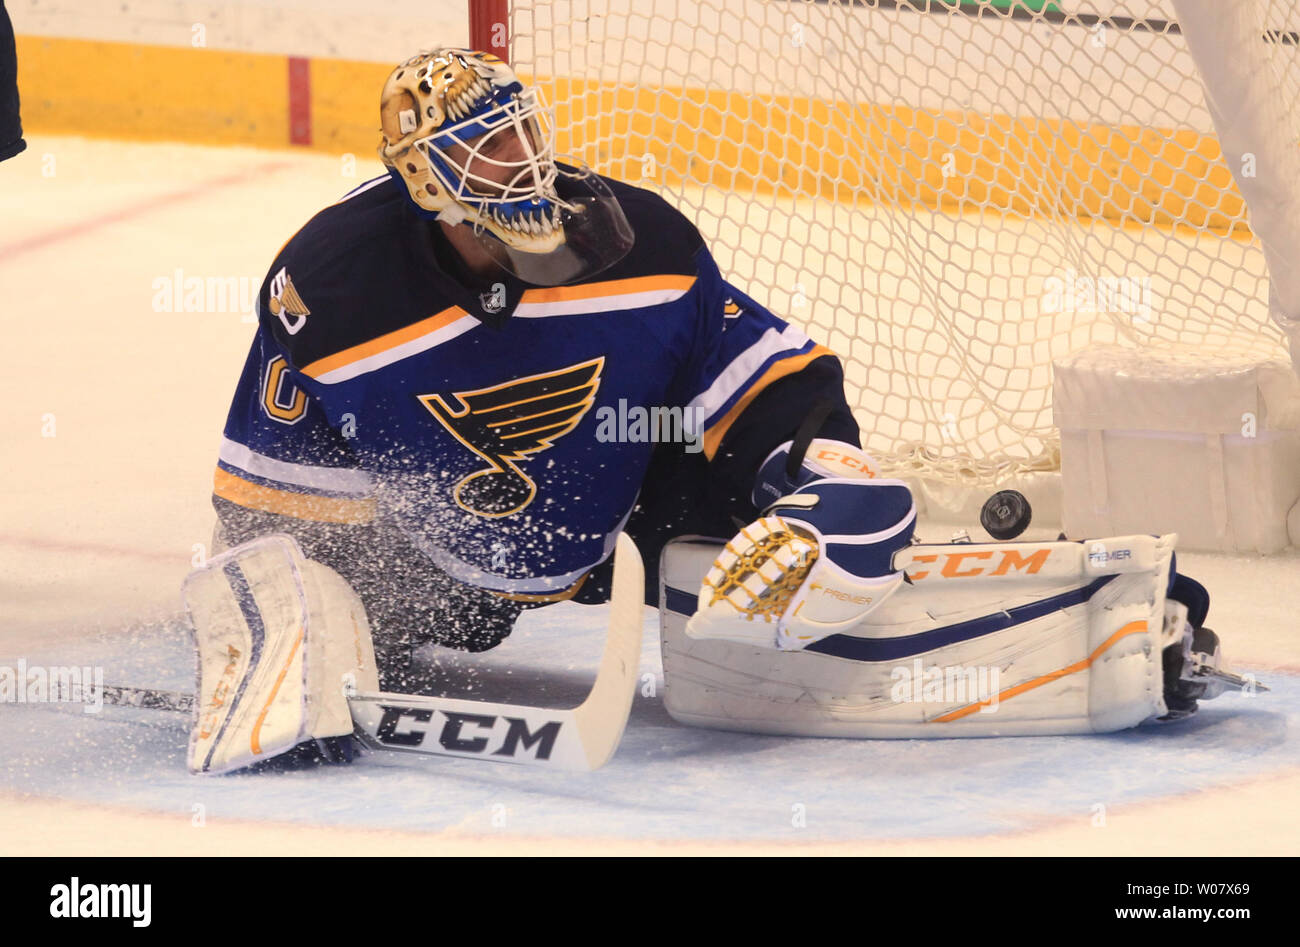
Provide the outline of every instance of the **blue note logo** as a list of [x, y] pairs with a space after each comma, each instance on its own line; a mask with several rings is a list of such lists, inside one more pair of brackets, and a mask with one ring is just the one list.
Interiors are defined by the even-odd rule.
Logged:
[[526, 508], [536, 496], [536, 484], [518, 465], [526, 459], [553, 446], [555, 441], [575, 428], [593, 404], [601, 379], [603, 356], [573, 366], [477, 390], [416, 396], [436, 420], [464, 446], [485, 461], [488, 466], [461, 479], [453, 488], [453, 498], [462, 509], [482, 517], [504, 517]]

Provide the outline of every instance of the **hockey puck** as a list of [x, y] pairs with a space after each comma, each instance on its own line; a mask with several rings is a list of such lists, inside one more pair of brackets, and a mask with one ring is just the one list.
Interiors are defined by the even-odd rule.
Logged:
[[987, 532], [997, 540], [1008, 540], [1019, 536], [1030, 524], [1032, 512], [1029, 502], [1023, 494], [1014, 490], [1004, 490], [993, 495], [983, 505], [980, 516], [980, 522]]

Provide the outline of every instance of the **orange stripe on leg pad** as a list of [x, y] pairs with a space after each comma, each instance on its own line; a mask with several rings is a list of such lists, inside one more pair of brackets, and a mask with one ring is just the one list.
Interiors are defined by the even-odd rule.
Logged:
[[290, 653], [279, 673], [268, 698], [261, 710], [254, 725], [250, 740], [250, 748], [253, 754], [261, 755], [260, 732], [266, 717], [273, 703], [302, 642], [303, 638], [303, 631], [300, 627], [291, 649]]
[[[1027, 691], [1088, 668], [1103, 653], [1124, 637], [1132, 634], [1145, 632], [1147, 628], [1147, 621], [1135, 621], [1127, 624], [1112, 635], [1087, 658], [1083, 660], [1014, 686], [998, 694], [995, 700], [999, 702], [1010, 699]], [[941, 723], [954, 721], [965, 717], [992, 703], [994, 699], [987, 699], [939, 716], [929, 722], [934, 723]]]

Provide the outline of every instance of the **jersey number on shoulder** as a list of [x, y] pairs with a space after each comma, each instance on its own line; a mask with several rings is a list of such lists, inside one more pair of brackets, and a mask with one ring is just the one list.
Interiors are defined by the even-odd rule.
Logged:
[[267, 364], [263, 377], [261, 402], [263, 409], [270, 418], [281, 423], [292, 425], [298, 423], [305, 416], [307, 407], [307, 394], [296, 386], [289, 375], [287, 361], [281, 356], [275, 356]]

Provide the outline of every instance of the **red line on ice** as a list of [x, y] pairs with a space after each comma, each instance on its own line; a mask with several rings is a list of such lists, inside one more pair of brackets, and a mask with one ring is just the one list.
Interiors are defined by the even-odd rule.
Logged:
[[176, 563], [187, 557], [181, 554], [156, 552], [134, 548], [106, 544], [79, 542], [65, 542], [40, 538], [0, 534], [0, 545], [19, 546], [47, 552], [64, 552], [68, 553], [125, 556], [162, 562]]
[[87, 235], [106, 226], [141, 216], [177, 203], [208, 195], [217, 190], [239, 184], [283, 169], [292, 165], [288, 160], [263, 163], [247, 169], [203, 182], [194, 186], [152, 198], [94, 218], [90, 220], [67, 225], [8, 244], [0, 246], [0, 263], [4, 263], [29, 252], [69, 239]]

